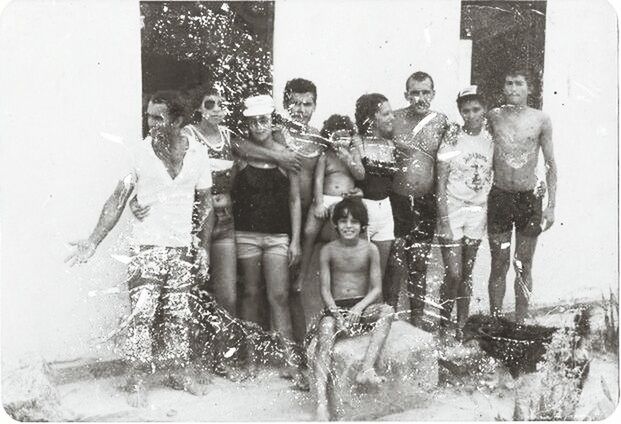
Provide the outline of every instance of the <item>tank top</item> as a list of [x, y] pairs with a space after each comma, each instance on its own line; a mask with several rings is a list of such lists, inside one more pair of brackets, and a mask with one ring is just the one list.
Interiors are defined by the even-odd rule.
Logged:
[[[392, 184], [392, 180], [396, 170], [396, 163], [394, 157], [394, 146], [388, 146], [382, 143], [382, 145], [375, 143], [378, 148], [386, 148], [392, 150], [392, 160], [388, 161], [372, 159], [366, 156], [362, 156], [362, 161], [365, 171], [365, 176], [363, 180], [358, 182], [358, 186], [363, 190], [364, 198], [372, 200], [381, 200], [388, 197]], [[374, 142], [368, 142], [363, 141], [365, 147]]]
[[211, 190], [212, 194], [216, 194], [229, 193], [231, 188], [231, 172], [233, 164], [233, 157], [230, 136], [230, 130], [223, 126], [218, 126], [221, 140], [221, 144], [216, 146], [210, 145], [198, 128], [191, 124], [189, 124], [182, 129], [182, 134], [186, 136], [194, 139], [207, 147], [209, 158], [209, 163], [212, 169], [212, 174], [213, 184]]
[[232, 186], [231, 195], [233, 203], [233, 211], [235, 230], [273, 234], [291, 234], [291, 226], [289, 200], [289, 180], [279, 168], [259, 168], [248, 164], [238, 172]]

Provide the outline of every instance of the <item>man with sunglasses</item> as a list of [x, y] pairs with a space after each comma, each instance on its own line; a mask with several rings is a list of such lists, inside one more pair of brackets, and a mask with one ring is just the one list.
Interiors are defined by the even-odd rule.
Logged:
[[[437, 152], [441, 141], [447, 127], [447, 119], [444, 114], [430, 110], [430, 106], [435, 94], [433, 80], [429, 74], [419, 71], [412, 74], [406, 81], [405, 99], [411, 104], [407, 107], [396, 111], [393, 126], [394, 142], [397, 154], [397, 171], [393, 180], [392, 192], [390, 197], [394, 220], [395, 242], [394, 248], [398, 258], [404, 258], [407, 269], [407, 291], [410, 298], [411, 324], [424, 328], [429, 328], [429, 321], [423, 321], [426, 291], [426, 276], [428, 264], [428, 258], [435, 230], [437, 213], [435, 193], [435, 172]], [[402, 279], [392, 277], [393, 285]], [[390, 303], [394, 306], [398, 299], [392, 299]], [[392, 292], [400, 292], [393, 288]]]

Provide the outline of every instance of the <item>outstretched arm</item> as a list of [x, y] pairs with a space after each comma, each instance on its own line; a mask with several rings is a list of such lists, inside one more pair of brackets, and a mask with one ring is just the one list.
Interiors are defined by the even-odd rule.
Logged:
[[554, 156], [552, 137], [552, 125], [549, 117], [545, 116], [540, 137], [540, 141], [545, 162], [546, 176], [546, 180], [548, 188], [548, 203], [546, 208], [544, 209], [542, 217], [544, 221], [543, 224], [543, 232], [553, 225], [555, 218], [555, 205], [557, 181], [557, 168]]
[[109, 197], [104, 205], [97, 224], [95, 228], [87, 239], [71, 242], [69, 243], [77, 248], [64, 260], [71, 266], [77, 263], [85, 263], [92, 257], [96, 249], [101, 242], [114, 227], [122, 214], [127, 201], [131, 194], [135, 185], [134, 176], [130, 174], [117, 184], [113, 194]]

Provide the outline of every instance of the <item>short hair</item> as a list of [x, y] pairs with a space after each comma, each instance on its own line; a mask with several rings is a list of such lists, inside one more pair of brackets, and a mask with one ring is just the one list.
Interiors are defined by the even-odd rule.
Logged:
[[514, 66], [510, 66], [505, 72], [503, 78], [503, 84], [508, 76], [514, 77], [517, 76], [523, 76], [526, 81], [529, 88], [534, 89], [534, 80], [532, 71], [528, 67], [520, 65], [516, 65]]
[[324, 138], [330, 138], [336, 131], [344, 130], [348, 132], [351, 137], [355, 134], [355, 128], [353, 123], [349, 117], [344, 115], [333, 114], [324, 122], [320, 134]]
[[380, 108], [381, 104], [389, 100], [384, 95], [377, 93], [372, 93], [370, 94], [365, 94], [357, 99], [355, 107], [355, 119], [359, 134], [363, 136], [367, 134], [374, 120], [374, 116]]
[[367, 210], [361, 199], [357, 197], [348, 197], [337, 203], [334, 207], [332, 215], [332, 221], [335, 226], [337, 225], [339, 219], [343, 219], [350, 215], [355, 219], [360, 222], [362, 229], [368, 226], [369, 219]]
[[189, 99], [189, 103], [192, 111], [191, 118], [192, 123], [198, 123], [202, 120], [202, 116], [199, 111], [202, 105], [204, 97], [209, 96], [217, 96], [222, 98], [222, 94], [218, 89], [211, 85], [199, 85], [190, 91]]
[[471, 101], [478, 101], [484, 109], [486, 105], [481, 96], [477, 94], [471, 94], [459, 98], [456, 100], [457, 104], [458, 110], [461, 110], [462, 107], [466, 102]]
[[158, 91], [150, 97], [150, 102], [156, 104], [165, 104], [167, 107], [169, 116], [171, 121], [175, 121], [180, 117], [185, 119], [185, 112], [186, 112], [184, 104], [178, 91], [172, 90], [162, 90]]
[[421, 82], [426, 80], [429, 79], [431, 83], [431, 87], [433, 91], [434, 89], [434, 82], [432, 77], [428, 73], [421, 71], [417, 71], [412, 74], [408, 77], [406, 81], [405, 87], [406, 93], [409, 89], [409, 85], [410, 81], [417, 81]]
[[285, 86], [284, 93], [283, 104], [285, 108], [290, 104], [293, 93], [305, 93], [309, 92], [313, 95], [313, 99], [316, 104], [317, 100], [317, 90], [315, 85], [312, 81], [300, 78], [296, 78], [288, 81]]

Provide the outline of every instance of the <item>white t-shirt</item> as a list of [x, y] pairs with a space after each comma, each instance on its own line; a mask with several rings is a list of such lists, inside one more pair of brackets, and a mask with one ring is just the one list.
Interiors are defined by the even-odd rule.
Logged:
[[443, 142], [438, 151], [438, 160], [449, 163], [449, 173], [447, 185], [448, 196], [467, 204], [478, 205], [486, 203], [488, 194], [491, 188], [493, 172], [493, 144], [492, 137], [487, 131], [483, 130], [476, 136], [469, 135], [460, 129], [455, 144]]
[[183, 161], [182, 169], [175, 179], [170, 176], [165, 165], [156, 155], [151, 145], [151, 138], [147, 137], [143, 142], [137, 144], [133, 152], [133, 165], [132, 174], [135, 184], [135, 190], [140, 206], [150, 206], [149, 214], [141, 221], [135, 220], [133, 228], [133, 242], [138, 245], [152, 245], [170, 247], [187, 247], [191, 245], [192, 237], [192, 213], [196, 189], [209, 189], [212, 185], [212, 176], [206, 147], [192, 139], [188, 141], [189, 145]]

